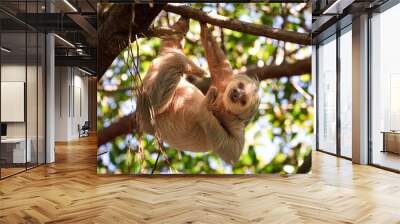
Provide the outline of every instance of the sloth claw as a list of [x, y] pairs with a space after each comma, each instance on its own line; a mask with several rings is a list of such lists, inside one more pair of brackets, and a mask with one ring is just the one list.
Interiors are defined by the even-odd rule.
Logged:
[[211, 86], [207, 93], [207, 97], [208, 105], [209, 108], [213, 108], [212, 107], [216, 100], [218, 96], [218, 90], [215, 86]]

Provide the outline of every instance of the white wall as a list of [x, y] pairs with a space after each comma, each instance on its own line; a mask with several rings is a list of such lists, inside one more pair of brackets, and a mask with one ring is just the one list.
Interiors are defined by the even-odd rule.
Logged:
[[69, 82], [70, 77], [68, 75], [68, 67], [56, 67], [55, 70], [55, 141], [64, 141], [68, 140], [68, 119], [69, 115], [68, 108], [69, 107], [68, 102], [69, 98], [68, 94], [69, 90], [68, 91], [70, 80]]
[[[74, 78], [73, 87], [74, 85], [73, 92], [74, 96], [72, 96], [74, 100], [74, 107], [72, 111], [73, 113], [72, 126], [71, 124], [72, 130], [71, 135], [75, 137], [79, 136], [77, 125], [78, 127], [78, 124], [82, 126], [86, 120], [87, 122], [88, 120], [88, 78], [84, 76], [81, 76], [84, 74], [80, 72], [81, 71], [75, 69], [74, 72]], [[78, 71], [78, 76], [77, 74]]]
[[[12, 81], [25, 82], [25, 76], [26, 72], [25, 70], [26, 68], [24, 63], [24, 65], [12, 64], [6, 64], [1, 66], [1, 81], [8, 81], [6, 82]], [[7, 122], [7, 136], [10, 137], [25, 137], [25, 122]], [[32, 69], [32, 67], [28, 67], [28, 71]], [[0, 108], [3, 110], [7, 110], [7, 108]], [[28, 92], [28, 95], [33, 95], [33, 93], [29, 94]]]
[[[25, 64], [3, 64], [1, 67], [1, 82], [24, 82], [26, 85], [26, 108], [24, 101], [22, 108], [19, 108], [24, 115], [26, 111], [26, 120], [19, 122], [6, 122], [7, 126], [7, 138], [25, 138], [25, 134], [29, 140], [32, 158], [31, 162], [36, 162], [37, 157], [40, 163], [44, 163], [44, 153], [45, 148], [44, 135], [45, 134], [44, 127], [45, 123], [44, 118], [44, 88], [42, 68], [41, 66], [36, 67], [31, 65], [25, 66]], [[12, 111], [6, 111], [14, 109], [9, 107], [1, 107], [2, 112], [13, 113]], [[24, 94], [24, 90], [20, 90], [22, 95]], [[8, 96], [2, 94], [2, 98]]]
[[70, 67], [56, 67], [56, 77], [55, 108], [55, 122], [56, 126], [55, 139], [57, 141], [70, 141], [79, 138], [78, 125], [83, 125], [88, 119], [88, 78], [81, 72], [78, 69]]
[[[1, 68], [1, 81], [16, 81], [25, 82], [25, 69], [26, 69], [25, 65], [11, 64], [7, 65], [2, 65]], [[7, 137], [12, 138], [24, 138], [25, 136], [25, 126], [26, 128], [25, 122], [7, 122]], [[1, 108], [1, 110], [7, 110], [7, 108]]]

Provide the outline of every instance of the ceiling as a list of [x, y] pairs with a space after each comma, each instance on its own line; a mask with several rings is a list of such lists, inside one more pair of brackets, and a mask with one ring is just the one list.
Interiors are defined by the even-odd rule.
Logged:
[[312, 30], [313, 42], [314, 44], [336, 32], [337, 29], [341, 29], [345, 26], [352, 23], [352, 18], [368, 11], [373, 10], [389, 0], [312, 0], [313, 9], [312, 26]]
[[[21, 58], [26, 55], [30, 58], [37, 54], [36, 41], [31, 39], [36, 37], [36, 33], [51, 32], [57, 34], [55, 38], [55, 43], [56, 65], [69, 66], [77, 66], [86, 70], [95, 75], [97, 50], [96, 42], [97, 16], [96, 8], [97, 0], [49, 0], [50, 4], [46, 7], [45, 0], [24, 1], [12, 0], [0, 0], [0, 22], [2, 33], [2, 45], [12, 51], [8, 53], [2, 51], [2, 55], [7, 54], [7, 58], [10, 60]], [[31, 32], [35, 33], [35, 35], [28, 34]], [[27, 46], [26, 53], [24, 47]], [[49, 12], [51, 7], [51, 14]]]

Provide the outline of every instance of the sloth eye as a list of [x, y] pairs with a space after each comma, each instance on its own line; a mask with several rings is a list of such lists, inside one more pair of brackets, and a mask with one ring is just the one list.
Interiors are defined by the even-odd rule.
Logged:
[[239, 88], [242, 89], [244, 88], [244, 85], [241, 81], [238, 85]]
[[246, 103], [246, 100], [242, 100], [240, 101], [241, 105], [246, 105], [247, 101]]

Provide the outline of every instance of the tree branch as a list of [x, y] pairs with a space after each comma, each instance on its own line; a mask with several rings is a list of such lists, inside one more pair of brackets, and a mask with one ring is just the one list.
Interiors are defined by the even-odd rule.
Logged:
[[286, 62], [279, 65], [270, 65], [262, 67], [252, 66], [247, 67], [244, 71], [238, 72], [241, 74], [246, 74], [250, 76], [256, 77], [260, 80], [275, 78], [287, 77], [304, 74], [311, 73], [311, 59], [309, 56], [308, 58], [296, 61], [297, 62], [292, 63], [288, 63]]
[[121, 118], [107, 127], [102, 129], [103, 130], [98, 131], [97, 136], [97, 140], [98, 146], [102, 145], [114, 139], [115, 137], [120, 136], [126, 134], [132, 133], [137, 131], [136, 117], [135, 113], [132, 113]]
[[[246, 74], [252, 76], [257, 76], [259, 80], [262, 80], [274, 78], [289, 77], [297, 75], [306, 74], [311, 72], [311, 58], [307, 58], [305, 59], [299, 60], [293, 63], [284, 63], [280, 65], [270, 65], [262, 67], [250, 66], [243, 71], [239, 72], [241, 74]], [[103, 129], [98, 132], [98, 144], [99, 146], [108, 142], [118, 136], [136, 131], [136, 126], [135, 113], [124, 117], [113, 123], [108, 127]], [[206, 93], [211, 83], [210, 79], [208, 78], [201, 80], [190, 80], [196, 86], [204, 93]]]
[[103, 21], [99, 26], [98, 35], [98, 44], [99, 48], [98, 63], [98, 81], [117, 56], [128, 44], [129, 32], [129, 27], [131, 26], [132, 12], [134, 9], [135, 15], [135, 20], [132, 27], [133, 41], [135, 34], [140, 35], [159, 37], [180, 34], [168, 28], [152, 28], [148, 29], [148, 27], [163, 7], [167, 11], [182, 15], [199, 21], [225, 28], [259, 36], [263, 36], [274, 39], [305, 45], [311, 44], [311, 38], [309, 34], [283, 30], [284, 29], [277, 29], [264, 25], [250, 23], [217, 15], [210, 15], [198, 9], [192, 8], [188, 6], [176, 6], [172, 5], [156, 4], [152, 7], [148, 4], [135, 4], [133, 9], [131, 4], [114, 4], [105, 14]]
[[161, 38], [169, 36], [178, 35], [183, 35], [183, 33], [181, 32], [179, 32], [170, 28], [164, 27], [152, 27], [142, 32], [145, 36], [150, 37], [157, 37]]
[[[139, 34], [147, 30], [149, 26], [165, 4], [154, 4], [154, 6], [147, 4], [134, 4], [134, 8], [132, 4], [114, 4], [107, 12], [102, 24], [99, 24], [98, 35], [98, 64], [97, 71], [99, 80], [121, 51], [127, 46], [128, 46], [129, 32], [130, 27], [132, 27], [132, 35]], [[132, 20], [133, 10], [135, 15], [134, 24], [132, 24]]]
[[167, 4], [164, 8], [164, 10], [178, 14], [185, 17], [191, 18], [197, 20], [201, 22], [207, 23], [221, 27], [258, 36], [262, 36], [278, 40], [295, 43], [303, 45], [311, 45], [311, 37], [309, 34], [296, 32], [273, 28], [268, 26], [259, 24], [255, 24], [234, 19], [230, 19], [226, 17], [218, 15], [211, 15], [204, 12], [198, 9], [193, 8], [188, 6], [178, 6]]
[[111, 90], [107, 90], [102, 88], [98, 88], [97, 91], [98, 92], [99, 92], [107, 96], [111, 96], [117, 93], [122, 93], [128, 91], [133, 91], [137, 88], [131, 87], [122, 87], [115, 89]]

